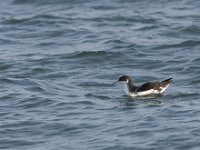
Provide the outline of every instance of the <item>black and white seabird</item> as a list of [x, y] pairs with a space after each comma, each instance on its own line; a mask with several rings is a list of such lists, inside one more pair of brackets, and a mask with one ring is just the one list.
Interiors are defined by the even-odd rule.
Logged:
[[130, 77], [126, 75], [122, 76], [121, 76], [118, 81], [117, 80], [114, 84], [118, 82], [122, 82], [125, 86], [125, 90], [126, 94], [132, 97], [143, 96], [155, 94], [162, 94], [169, 86], [172, 81], [172, 78], [170, 78], [160, 82], [157, 81], [153, 82], [149, 82], [145, 83], [140, 86], [135, 86], [132, 81]]

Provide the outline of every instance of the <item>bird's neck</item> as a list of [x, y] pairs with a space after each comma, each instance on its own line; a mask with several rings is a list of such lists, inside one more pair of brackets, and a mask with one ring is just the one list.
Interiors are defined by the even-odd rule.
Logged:
[[135, 88], [134, 87], [133, 83], [131, 79], [129, 79], [128, 82], [126, 82], [124, 83], [125, 89], [126, 94], [129, 94], [131, 92], [133, 92], [131, 91]]

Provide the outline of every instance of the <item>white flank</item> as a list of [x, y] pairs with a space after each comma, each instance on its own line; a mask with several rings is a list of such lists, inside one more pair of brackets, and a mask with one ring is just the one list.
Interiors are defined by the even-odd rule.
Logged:
[[153, 94], [160, 94], [164, 92], [169, 86], [171, 84], [169, 84], [165, 87], [163, 88], [161, 87], [162, 90], [160, 92], [157, 90], [151, 89], [146, 91], [140, 92], [129, 92], [129, 89], [127, 84], [125, 83], [124, 82], [125, 90], [126, 94], [132, 97], [143, 96], [145, 96]]
[[143, 96], [148, 95], [155, 94], [158, 92], [154, 93], [155, 90], [153, 89], [151, 89], [146, 91], [140, 92], [129, 92], [128, 95], [134, 97], [139, 96]]

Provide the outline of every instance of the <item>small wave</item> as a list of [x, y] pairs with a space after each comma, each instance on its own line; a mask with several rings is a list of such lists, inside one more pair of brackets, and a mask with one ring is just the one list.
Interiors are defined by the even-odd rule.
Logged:
[[34, 3], [34, 0], [13, 0], [12, 3], [13, 4], [29, 4]]
[[95, 105], [95, 103], [91, 101], [87, 101], [89, 100], [85, 101], [87, 100], [83, 101], [77, 101], [73, 104], [76, 105], [84, 105], [88, 107], [89, 106]]
[[98, 99], [103, 100], [105, 100], [112, 99], [108, 96], [100, 95], [96, 95], [89, 93], [84, 95], [86, 96], [85, 97]]
[[193, 97], [194, 98], [195, 97], [199, 97], [199, 92], [194, 92], [196, 91], [192, 92], [188, 92], [184, 91], [186, 92], [177, 92], [173, 94], [169, 95], [169, 98], [176, 99], [184, 99], [182, 98], [187, 99]]
[[189, 26], [181, 30], [181, 32], [188, 34], [197, 35], [199, 35], [200, 33], [200, 28], [198, 26], [192, 25], [193, 26]]
[[0, 71], [4, 71], [9, 69], [13, 67], [15, 65], [11, 64], [5, 64], [7, 63], [0, 62]]
[[100, 17], [96, 18], [97, 17], [89, 18], [79, 18], [84, 20], [87, 21], [102, 22], [106, 23], [111, 22], [121, 23], [122, 19], [124, 22], [123, 21], [122, 25], [131, 25], [133, 23], [141, 23], [148, 24], [153, 23], [151, 24], [155, 23], [155, 24], [157, 23], [157, 19], [155, 18], [144, 17], [138, 16], [124, 16], [120, 15], [116, 16], [115, 15], [111, 15], [111, 16], [104, 17]]
[[148, 25], [141, 27], [135, 30], [138, 31], [149, 31], [147, 30], [151, 31], [151, 30], [159, 28], [159, 26], [157, 25]]
[[33, 72], [30, 74], [35, 73], [33, 74], [38, 73], [46, 73], [54, 71], [53, 70], [49, 68], [39, 67], [35, 68], [33, 68], [31, 72]]
[[52, 104], [53, 102], [51, 99], [45, 98], [33, 97], [35, 98], [26, 98], [21, 101], [18, 103], [18, 107], [27, 109], [30, 108], [34, 108], [39, 106], [42, 107], [40, 106], [45, 106], [45, 107]]
[[11, 4], [20, 5], [30, 4], [38, 6], [44, 5], [48, 5], [63, 4], [78, 4], [83, 3], [86, 1], [76, 0], [66, 0], [68, 1], [64, 0], [56, 0], [58, 1], [50, 0], [49, 1], [43, 0], [13, 0], [11, 3]]
[[10, 18], [2, 18], [4, 19], [0, 22], [3, 24], [17, 24], [24, 23], [24, 22], [32, 20], [33, 19], [29, 17], [23, 18], [18, 18], [12, 17]]
[[68, 19], [60, 17], [61, 16], [57, 16], [50, 14], [37, 14], [33, 15], [27, 15], [22, 17], [18, 17], [14, 16], [16, 17], [2, 18], [2, 19], [1, 23], [6, 25], [10, 24], [8, 25], [14, 25], [18, 24], [23, 25], [31, 25], [29, 26], [38, 25], [44, 25], [45, 23], [49, 25], [51, 24], [64, 23], [69, 23], [70, 21], [69, 22], [67, 21]]
[[25, 89], [32, 92], [41, 92], [39, 93], [43, 92], [41, 93], [46, 92], [44, 88], [38, 86], [36, 87], [35, 85], [34, 87], [26, 88]]
[[[35, 58], [29, 58], [28, 61], [32, 63], [35, 63], [41, 65], [46, 65], [50, 64], [55, 63], [55, 61], [52, 57], [46, 56], [47, 57]], [[38, 68], [34, 68], [32, 69], [36, 69]]]
[[95, 57], [110, 56], [116, 56], [117, 54], [116, 52], [112, 52], [104, 51], [96, 50], [98, 51], [81, 51], [68, 54], [64, 56], [60, 56], [63, 58], [73, 59], [76, 58], [91, 57]]
[[117, 45], [122, 44], [126, 44], [126, 42], [122, 40], [116, 40], [110, 39], [112, 40], [108, 40], [103, 43], [107, 44], [114, 43], [115, 44], [119, 44]]
[[19, 44], [20, 42], [20, 41], [16, 39], [16, 40], [5, 38], [0, 38], [0, 44], [2, 45], [15, 44]]
[[115, 6], [107, 5], [98, 5], [96, 6], [92, 6], [92, 9], [99, 10], [113, 10], [117, 8]]
[[103, 83], [97, 82], [93, 81], [95, 82], [91, 81], [89, 82], [82, 82], [77, 86], [88, 87], [109, 87], [113, 86], [112, 83], [108, 84], [109, 83]]
[[199, 64], [200, 62], [200, 58], [196, 58], [192, 60], [192, 63], [197, 64]]
[[1, 83], [13, 84], [17, 84], [20, 83], [21, 80], [18, 80], [14, 78], [2, 78], [1, 80], [0, 78]]
[[14, 99], [19, 96], [21, 96], [21, 94], [15, 93], [6, 93], [6, 90], [3, 95], [1, 93], [1, 102], [3, 100], [7, 101], [8, 100]]
[[176, 48], [181, 47], [179, 48], [184, 47], [192, 47], [200, 45], [200, 41], [192, 40], [187, 40], [179, 43], [171, 44], [165, 44], [154, 47], [151, 49], [163, 49]]

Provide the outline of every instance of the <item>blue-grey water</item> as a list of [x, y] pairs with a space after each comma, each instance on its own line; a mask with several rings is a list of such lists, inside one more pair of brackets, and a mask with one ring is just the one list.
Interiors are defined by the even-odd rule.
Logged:
[[[87, 0], [7, 0], [1, 1], [0, 10], [0, 149], [21, 150], [122, 150], [130, 149], [139, 150], [155, 149], [160, 150], [172, 150], [176, 149], [185, 150], [200, 150], [200, 8], [200, 1], [196, 0], [157, 0], [103, 0], [99, 1]], [[122, 85], [113, 86], [112, 83], [124, 74], [130, 75], [138, 85], [148, 81], [163, 80], [170, 77], [174, 77], [174, 82], [161, 97], [134, 99], [126, 96]]]

